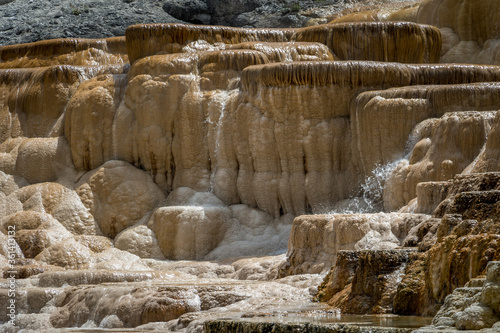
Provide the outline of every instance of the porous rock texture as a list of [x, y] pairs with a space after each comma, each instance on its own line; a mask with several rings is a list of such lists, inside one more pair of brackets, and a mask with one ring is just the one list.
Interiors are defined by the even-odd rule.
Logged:
[[[206, 320], [223, 312], [239, 315], [251, 308], [263, 311], [282, 305], [289, 311], [296, 300], [307, 302], [323, 274], [333, 267], [320, 290], [320, 297], [348, 312], [434, 315], [453, 291], [486, 272], [489, 262], [500, 259], [498, 150], [500, 74], [495, 58], [483, 65], [439, 63], [440, 56], [452, 61], [446, 27], [407, 22], [366, 22], [330, 24], [299, 28], [261, 29], [175, 24], [137, 24], [128, 28], [124, 37], [99, 39], [63, 39], [0, 47], [0, 223], [2, 242], [0, 261], [5, 277], [13, 267], [23, 292], [18, 321], [23, 328], [47, 329], [86, 325], [90, 328], [115, 328], [159, 325], [168, 330], [198, 331]], [[468, 304], [455, 319], [458, 327], [470, 327], [471, 317], [484, 316], [482, 327], [493, 327], [498, 310], [494, 281], [479, 304]], [[448, 23], [446, 10], [439, 10], [428, 19], [453, 26], [460, 38], [493, 45], [496, 37], [493, 21], [481, 22], [474, 33], [466, 33], [468, 18]], [[453, 14], [464, 9], [455, 2], [432, 0], [394, 15], [417, 19], [431, 8], [447, 8]], [[1, 300], [7, 300], [8, 280], [2, 280]], [[126, 2], [122, 6], [145, 7], [148, 3]], [[237, 282], [241, 280], [277, 280], [273, 282]], [[230, 20], [221, 12], [212, 12], [222, 20]], [[491, 8], [500, 8], [496, 2], [488, 2]], [[1, 328], [15, 330], [10, 323]]]
[[434, 319], [431, 327], [442, 329], [450, 327], [460, 330], [478, 330], [498, 327], [496, 323], [500, 321], [499, 314], [499, 277], [498, 279], [500, 262], [493, 261], [488, 264], [486, 271], [486, 276], [482, 276], [472, 280], [463, 287], [455, 289], [446, 299], [445, 302]]
[[[456, 176], [447, 188], [448, 195], [434, 211], [434, 217], [430, 217], [415, 225], [402, 243], [405, 247], [418, 245], [418, 252], [408, 256], [405, 266], [401, 269], [397, 290], [392, 296], [390, 311], [400, 314], [415, 314], [434, 315], [447, 296], [473, 279], [486, 273], [488, 263], [498, 259], [500, 254], [498, 220], [498, 173], [490, 174], [473, 174]], [[352, 287], [346, 283], [340, 285], [330, 277], [341, 274], [351, 279], [354, 273], [359, 275], [366, 274], [369, 270], [361, 268], [361, 254], [348, 255], [343, 253], [341, 257], [354, 258], [350, 260], [342, 259], [337, 261], [320, 289], [319, 298], [341, 307], [345, 306], [343, 302], [346, 297], [353, 297]], [[355, 312], [367, 312], [376, 310], [376, 307], [364, 308], [366, 301], [357, 305], [347, 302], [348, 306], [354, 306], [348, 311]], [[449, 306], [462, 297], [456, 295], [447, 301]], [[488, 328], [496, 322], [491, 319], [480, 328]], [[475, 312], [475, 308], [466, 311]], [[496, 267], [493, 263], [491, 267]]]

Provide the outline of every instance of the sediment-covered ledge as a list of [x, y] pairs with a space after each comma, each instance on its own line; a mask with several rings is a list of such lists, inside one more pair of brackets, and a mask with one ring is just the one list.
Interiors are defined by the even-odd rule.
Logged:
[[439, 29], [429, 25], [425, 25], [408, 22], [361, 22], [357, 23], [323, 25], [299, 29], [293, 38], [297, 41], [319, 42], [328, 46], [340, 60], [369, 60], [391, 62], [416, 63], [434, 63], [439, 62], [439, 56], [441, 48], [441, 34]]
[[456, 84], [480, 82], [495, 82], [500, 81], [500, 66], [453, 64], [407, 64], [370, 61], [312, 61], [310, 62], [297, 62], [275, 63], [249, 67], [242, 72], [242, 84], [244, 89], [251, 90], [261, 86], [274, 86], [278, 87], [295, 86], [301, 86], [348, 85], [355, 87], [398, 87], [416, 85]]
[[[125, 37], [112, 37], [103, 39], [88, 39], [78, 38], [56, 39], [16, 45], [0, 46], [0, 68], [18, 68], [41, 67], [56, 65], [83, 65], [123, 63], [128, 61], [125, 43]], [[92, 54], [83, 54], [84, 52], [90, 53]]]
[[214, 320], [205, 322], [204, 327], [206, 333], [231, 333], [235, 332], [242, 333], [267, 332], [280, 333], [290, 333], [294, 332], [313, 333], [398, 333], [409, 333], [414, 329], [404, 328], [374, 327], [370, 326], [363, 327], [354, 325], [344, 324], [322, 325], [309, 323], [290, 323], [268, 322], [234, 321], [230, 320]]
[[311, 42], [291, 42], [287, 43], [283, 42], [245, 42], [245, 43], [225, 45], [225, 48], [233, 50], [238, 49], [257, 50], [265, 54], [269, 58], [270, 62], [299, 61], [324, 60], [334, 60], [330, 50], [327, 46], [321, 43]]
[[269, 63], [268, 57], [262, 52], [255, 50], [240, 49], [240, 50], [209, 51], [201, 54], [198, 64], [199, 69], [203, 71], [216, 71], [230, 69], [241, 71], [245, 68], [252, 65], [257, 65]]
[[218, 43], [233, 44], [248, 42], [315, 42], [327, 45], [340, 60], [354, 59], [359, 60], [394, 61], [409, 63], [438, 62], [441, 48], [441, 36], [439, 30], [431, 26], [405, 22], [363, 22], [357, 23], [326, 25], [296, 29], [259, 29], [237, 28], [217, 26], [205, 26], [174, 24], [150, 24], [130, 26], [126, 31], [127, 49], [131, 64], [140, 58], [157, 54], [172, 53], [180, 52], [184, 46], [191, 42], [202, 40], [212, 44]]
[[177, 24], [145, 24], [129, 26], [126, 31], [127, 46], [130, 62], [132, 63], [138, 59], [148, 56], [157, 54], [172, 53], [180, 52], [183, 46], [190, 42], [202, 40], [212, 44], [216, 43], [235, 44], [254, 41], [273, 42], [286, 42], [290, 41], [295, 31], [294, 29], [252, 29], [215, 26], [189, 25]]

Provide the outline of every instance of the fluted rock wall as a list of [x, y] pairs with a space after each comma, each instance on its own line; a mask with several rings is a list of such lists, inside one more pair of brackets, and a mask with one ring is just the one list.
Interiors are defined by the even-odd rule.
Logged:
[[414, 22], [427, 24], [435, 26], [440, 30], [443, 40], [440, 62], [447, 63], [500, 64], [500, 29], [496, 23], [500, 15], [500, 5], [496, 2], [488, 0], [477, 1], [473, 0], [460, 1], [456, 0], [426, 0], [403, 9], [378, 9], [361, 12], [354, 12], [340, 17], [329, 23], [395, 21]]
[[[350, 106], [352, 99], [363, 90], [428, 83], [449, 83], [451, 72], [455, 81], [497, 80], [500, 74], [496, 67], [444, 66], [409, 65], [354, 62], [280, 63], [251, 66], [270, 60], [259, 51], [236, 51], [203, 52], [198, 56], [189, 56], [182, 69], [176, 66], [179, 56], [156, 56], [134, 63], [128, 76], [129, 83], [124, 88], [125, 80], [116, 76], [91, 80], [81, 85], [68, 105], [65, 130], [77, 170], [91, 170], [113, 156], [127, 161], [148, 171], [159, 186], [168, 192], [178, 187], [189, 187], [197, 191], [212, 191], [228, 205], [241, 203], [256, 207], [276, 217], [284, 213], [296, 215], [329, 210], [332, 204], [355, 194], [358, 189], [347, 184], [357, 184], [378, 165], [403, 156], [407, 138], [418, 121], [439, 114], [439, 108], [449, 110], [453, 106], [426, 103], [424, 108], [411, 108], [416, 115], [399, 134], [396, 129], [386, 134], [397, 138], [380, 142], [379, 148], [373, 149], [372, 126], [362, 127], [373, 123], [373, 111], [360, 111], [362, 103], [355, 108]], [[453, 99], [452, 94], [471, 92], [470, 100], [459, 99], [457, 109], [496, 109], [496, 85], [475, 86], [469, 85], [437, 88], [415, 88], [423, 97], [417, 99], [410, 89], [400, 89], [404, 93], [411, 95], [409, 103], [421, 103], [424, 96], [432, 102]], [[455, 173], [460, 172], [472, 161], [470, 157], [454, 168]], [[164, 77], [143, 75], [150, 68], [163, 72]], [[79, 125], [89, 112], [94, 117], [86, 128]], [[443, 95], [443, 100], [428, 94], [427, 89]], [[241, 88], [230, 90], [231, 84], [238, 85], [241, 74]], [[391, 128], [380, 121], [385, 118], [377, 116], [381, 128]], [[390, 117], [391, 113], [388, 107], [379, 109]], [[413, 192], [408, 195], [407, 201], [416, 196]], [[401, 110], [398, 98], [395, 110]], [[356, 166], [364, 173], [353, 172]], [[321, 59], [324, 53], [318, 52], [316, 56]], [[230, 89], [222, 92], [213, 88]], [[474, 158], [477, 151], [469, 150]], [[191, 73], [202, 72], [198, 75], [178, 73]], [[95, 108], [103, 111], [92, 113]]]
[[439, 59], [439, 53], [441, 49], [441, 37], [439, 31], [431, 26], [404, 22], [387, 24], [383, 23], [365, 23], [328, 25], [296, 29], [239, 29], [224, 27], [193, 26], [176, 24], [154, 25], [137, 25], [129, 27], [126, 34], [128, 54], [131, 64], [140, 58], [156, 54], [180, 52], [189, 42], [200, 41], [205, 41], [211, 44], [219, 43], [228, 44], [235, 44], [249, 42], [317, 42], [328, 46], [339, 60], [360, 60], [395, 61], [408, 63], [435, 62]]
[[[46, 69], [4, 70], [3, 118], [2, 171], [22, 177], [31, 183], [60, 180], [72, 186], [103, 234], [112, 238], [136, 224], [148, 225], [159, 239], [157, 244], [167, 258], [203, 258], [223, 244], [229, 246], [239, 238], [237, 228], [260, 228], [261, 223], [267, 224], [268, 232], [281, 234], [288, 231], [280, 224], [299, 214], [330, 211], [337, 202], [360, 195], [362, 181], [378, 166], [404, 156], [408, 137], [418, 123], [451, 111], [492, 111], [497, 109], [497, 85], [470, 82], [499, 81], [500, 71], [494, 66], [405, 64], [361, 61], [335, 61], [331, 59], [396, 60], [403, 62], [431, 62], [437, 60], [441, 42], [439, 32], [433, 27], [407, 23], [363, 23], [331, 25], [299, 29], [238, 29], [223, 27], [168, 25], [138, 25], [128, 29], [126, 47], [132, 66], [115, 64], [126, 60], [122, 39], [51, 41], [1, 49], [5, 66], [45, 64], [47, 48], [52, 48], [59, 56], [50, 60], [71, 64], [109, 64], [89, 67], [55, 66]], [[460, 159], [449, 157], [451, 169], [445, 176], [439, 168], [429, 174], [423, 162], [423, 171], [400, 172], [388, 188], [384, 203], [388, 209], [399, 208], [416, 196], [416, 184], [423, 180], [438, 180], [462, 171], [477, 155], [491, 121], [489, 113], [474, 113], [474, 117], [459, 113], [455, 118], [460, 125], [464, 116], [478, 126], [468, 128], [478, 143], [457, 148], [465, 157]], [[154, 208], [164, 206], [163, 198], [181, 188], [213, 193], [220, 201], [221, 211], [213, 214], [211, 207], [200, 208]], [[422, 125], [429, 131], [415, 136], [421, 141], [436, 141], [435, 154], [425, 158], [433, 160], [447, 140], [431, 137], [432, 127]], [[462, 127], [443, 121], [442, 132], [462, 133]], [[82, 62], [80, 52], [107, 52], [108, 57], [91, 57]], [[256, 209], [264, 213], [257, 220], [249, 221], [250, 215], [239, 212]], [[378, 48], [371, 44], [373, 35], [381, 36], [384, 47]], [[395, 111], [405, 120], [395, 123], [392, 118]], [[446, 139], [456, 143], [456, 133]], [[180, 201], [176, 206], [194, 206]], [[195, 231], [193, 242], [181, 240], [191, 237]], [[254, 250], [245, 246], [242, 254]], [[384, 135], [373, 135], [378, 128]], [[182, 225], [193, 227], [192, 233]], [[145, 171], [134, 171], [132, 165]], [[140, 190], [131, 190], [141, 183]]]
[[101, 65], [122, 64], [128, 62], [125, 40], [123, 37], [100, 39], [56, 39], [36, 42], [18, 45], [0, 46], [0, 68], [30, 68], [60, 65], [89, 66]]

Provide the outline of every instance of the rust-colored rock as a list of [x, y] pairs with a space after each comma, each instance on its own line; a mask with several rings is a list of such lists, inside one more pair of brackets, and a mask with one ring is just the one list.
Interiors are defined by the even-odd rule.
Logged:
[[127, 63], [128, 59], [126, 54], [125, 37], [114, 37], [105, 39], [57, 39], [17, 45], [0, 46], [0, 68], [24, 68], [45, 67], [57, 65], [67, 65], [81, 66], [104, 65]]

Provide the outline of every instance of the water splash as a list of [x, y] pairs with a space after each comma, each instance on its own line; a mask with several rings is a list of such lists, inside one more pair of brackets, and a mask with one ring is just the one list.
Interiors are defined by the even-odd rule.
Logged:
[[383, 212], [383, 193], [386, 181], [400, 162], [402, 161], [400, 159], [386, 164], [377, 164], [370, 176], [367, 177], [361, 185], [362, 195], [359, 197], [352, 198], [345, 201], [332, 210], [329, 214], [344, 214], [367, 213]]
[[209, 113], [206, 122], [209, 126], [208, 133], [208, 137], [209, 143], [212, 148], [210, 150], [211, 169], [210, 182], [210, 192], [215, 193], [217, 171], [220, 167], [221, 155], [221, 143], [223, 140], [223, 127], [226, 114], [226, 110], [228, 102], [235, 91], [217, 90], [210, 98], [208, 106], [208, 111]]
[[400, 161], [398, 160], [384, 165], [377, 165], [373, 171], [372, 170], [372, 175], [366, 178], [364, 183], [361, 185], [363, 192], [363, 199], [371, 210], [383, 211], [383, 192], [385, 185], [386, 180], [387, 180]]

